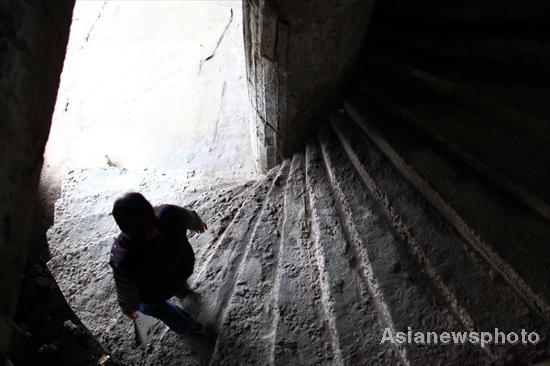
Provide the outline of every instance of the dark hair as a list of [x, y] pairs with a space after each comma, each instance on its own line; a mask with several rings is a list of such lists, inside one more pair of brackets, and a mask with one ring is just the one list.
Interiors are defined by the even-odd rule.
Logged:
[[112, 213], [115, 220], [121, 231], [133, 238], [141, 238], [156, 224], [156, 217], [152, 206], [148, 200], [141, 194], [136, 192], [129, 192], [115, 201], [113, 207]]

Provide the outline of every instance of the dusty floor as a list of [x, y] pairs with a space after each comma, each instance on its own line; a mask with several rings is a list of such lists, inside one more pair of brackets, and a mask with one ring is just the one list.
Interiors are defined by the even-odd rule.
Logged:
[[[205, 178], [196, 176], [190, 178], [184, 173], [178, 175], [157, 170], [131, 171], [114, 167], [91, 169], [78, 169], [69, 172], [64, 179], [61, 197], [56, 204], [56, 223], [47, 234], [52, 258], [48, 265], [69, 303], [79, 317], [97, 339], [126, 365], [143, 364], [165, 364], [164, 352], [177, 352], [169, 357], [174, 360], [194, 360], [207, 358], [212, 346], [209, 341], [204, 345], [199, 341], [198, 345], [171, 351], [165, 342], [177, 342], [178, 338], [173, 333], [166, 333], [166, 328], [159, 324], [154, 327], [151, 344], [142, 348], [135, 348], [132, 324], [119, 308], [116, 301], [112, 276], [108, 261], [111, 243], [119, 231], [110, 214], [113, 200], [123, 192], [132, 190], [143, 192], [154, 204], [165, 203], [188, 205], [200, 211], [206, 203], [211, 210], [203, 213], [204, 219], [210, 226], [209, 232], [203, 235], [203, 239], [212, 238], [223, 223], [222, 215], [229, 215], [225, 210], [232, 198], [246, 188], [247, 183], [242, 181], [234, 190], [234, 177]], [[183, 342], [198, 342], [192, 339]]]
[[[221, 178], [208, 184], [199, 177], [165, 175], [155, 170], [135, 172], [113, 168], [75, 170], [64, 179], [62, 196], [56, 206], [56, 220], [48, 235], [53, 257], [48, 264], [69, 303], [89, 330], [126, 365], [366, 365], [525, 365], [548, 358], [548, 329], [545, 317], [528, 298], [508, 277], [519, 268], [506, 254], [516, 246], [504, 248], [488, 240], [496, 258], [513, 266], [503, 270], [490, 260], [440, 212], [406, 177], [411, 174], [422, 174], [420, 179], [437, 177], [448, 184], [458, 179], [453, 166], [426, 145], [413, 147], [406, 134], [393, 131], [391, 143], [407, 152], [398, 159], [412, 159], [415, 163], [395, 166], [389, 153], [380, 149], [381, 140], [363, 134], [357, 125], [344, 118], [337, 118], [301, 151], [259, 180], [236, 185]], [[211, 337], [178, 337], [159, 323], [152, 325], [149, 344], [136, 348], [131, 323], [118, 309], [107, 259], [117, 227], [109, 213], [112, 200], [123, 190], [140, 188], [155, 203], [171, 202], [194, 208], [209, 224], [208, 232], [190, 237], [197, 259], [195, 271], [189, 282], [194, 292], [182, 305], [209, 328]], [[538, 332], [542, 340], [536, 345], [479, 346], [475, 345], [422, 346], [381, 343], [384, 328], [405, 332], [409, 326], [416, 331], [528, 330]], [[461, 172], [473, 193], [484, 185]], [[421, 163], [428, 156], [439, 163], [425, 173]], [[502, 205], [502, 199], [487, 195], [486, 201]], [[461, 218], [470, 231], [471, 219], [467, 213]], [[548, 232], [548, 228], [533, 225], [533, 231]], [[475, 231], [483, 239], [488, 232]], [[442, 186], [442, 195], [450, 189]]]

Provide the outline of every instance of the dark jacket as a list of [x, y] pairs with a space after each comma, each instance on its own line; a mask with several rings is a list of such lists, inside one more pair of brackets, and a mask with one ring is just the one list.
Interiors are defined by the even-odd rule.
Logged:
[[162, 205], [154, 207], [157, 220], [157, 228], [160, 233], [159, 237], [151, 241], [135, 240], [121, 232], [114, 242], [111, 251], [110, 263], [113, 270], [117, 293], [117, 299], [124, 313], [129, 313], [138, 310], [139, 303], [152, 303], [166, 300], [174, 296], [184, 284], [193, 271], [195, 255], [186, 235], [187, 230], [197, 230], [203, 222], [194, 211], [173, 205]]

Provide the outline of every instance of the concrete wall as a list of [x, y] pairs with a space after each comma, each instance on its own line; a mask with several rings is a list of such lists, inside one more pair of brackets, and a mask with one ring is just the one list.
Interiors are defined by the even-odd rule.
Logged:
[[44, 148], [48, 134], [67, 42], [74, 0], [58, 0], [49, 2], [34, 0], [3, 0], [0, 4], [0, 68], [1, 72], [0, 93], [2, 120], [0, 127], [0, 334], [0, 365], [4, 364], [11, 331], [11, 318], [16, 305], [29, 242], [39, 176]]
[[316, 129], [328, 111], [333, 108], [340, 95], [340, 88], [355, 60], [365, 36], [374, 0], [319, 1], [271, 0], [247, 0], [242, 2], [244, 7], [244, 29], [250, 96], [255, 113], [251, 122], [254, 145], [260, 169], [264, 170], [280, 162], [282, 157], [290, 156]]

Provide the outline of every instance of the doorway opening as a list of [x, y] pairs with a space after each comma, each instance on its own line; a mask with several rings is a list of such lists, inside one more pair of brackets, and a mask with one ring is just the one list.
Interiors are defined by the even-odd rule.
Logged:
[[[117, 340], [127, 328], [118, 327], [116, 335], [111, 331], [126, 320], [118, 308], [108, 261], [111, 242], [118, 230], [110, 214], [113, 200], [122, 193], [131, 190], [143, 192], [153, 204], [170, 203], [185, 205], [195, 197], [221, 187], [231, 187], [258, 177], [250, 136], [250, 108], [246, 72], [242, 23], [242, 1], [157, 1], [77, 0], [50, 133], [45, 153], [40, 185], [42, 207], [38, 229], [42, 235], [48, 228], [49, 269], [74, 312], [97, 339], [113, 352], [121, 346]], [[141, 356], [136, 353], [127, 357], [137, 359]]]
[[249, 177], [256, 173], [250, 140], [249, 119], [250, 109], [248, 99], [242, 30], [242, 13], [240, 1], [102, 1], [78, 0], [75, 7], [70, 37], [49, 139], [46, 149], [42, 185], [58, 191], [62, 175], [69, 169], [113, 166], [126, 169], [161, 169], [184, 172], [190, 175]]

